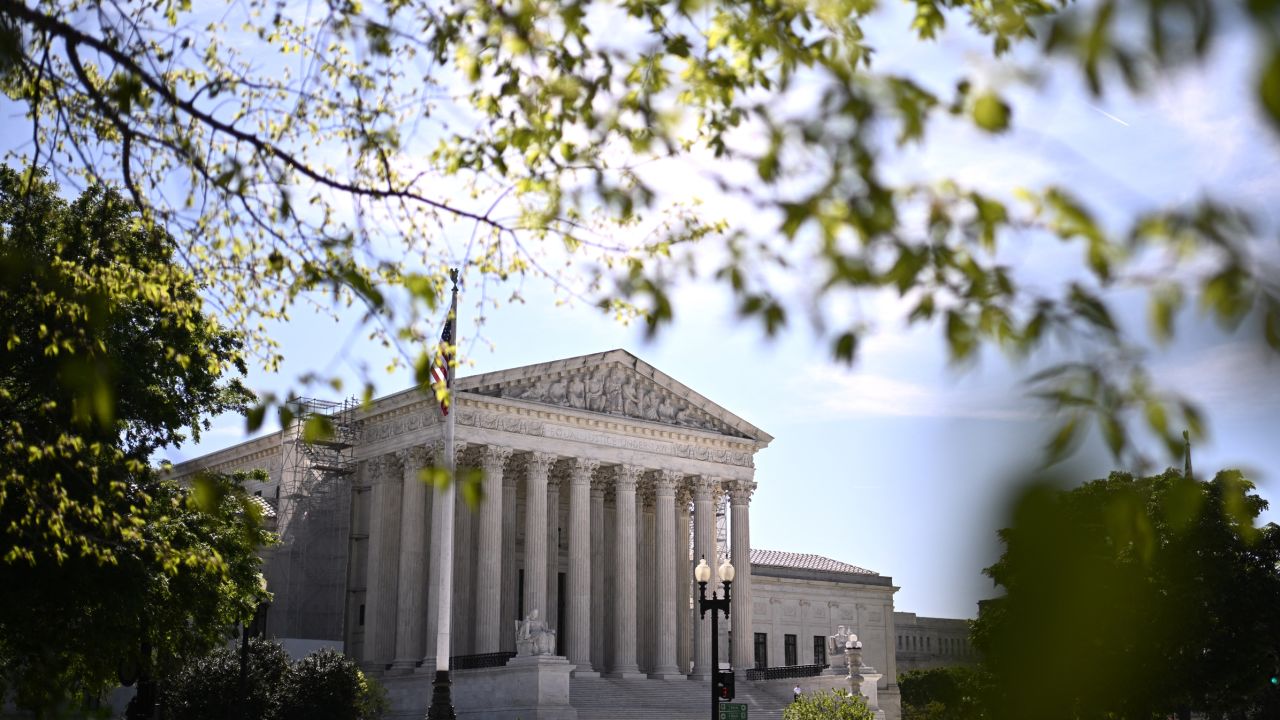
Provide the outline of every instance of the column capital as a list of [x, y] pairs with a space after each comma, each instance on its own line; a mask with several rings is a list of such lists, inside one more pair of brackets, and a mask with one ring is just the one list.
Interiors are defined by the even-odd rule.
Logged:
[[674, 492], [677, 484], [683, 477], [683, 473], [672, 470], [662, 470], [655, 473], [653, 484], [654, 491], [657, 496], [674, 496]]
[[545, 477], [549, 474], [550, 469], [556, 460], [558, 456], [551, 453], [536, 451], [528, 454], [527, 459], [527, 469], [530, 474], [536, 474]]
[[401, 480], [401, 461], [395, 452], [380, 455], [368, 461], [368, 465], [372, 482], [375, 484]]
[[686, 506], [692, 498], [692, 490], [687, 482], [682, 482], [676, 485], [675, 490], [676, 503], [682, 506]]
[[705, 476], [691, 476], [689, 482], [694, 500], [699, 501], [708, 501], [712, 500], [717, 483], [716, 479]]
[[730, 496], [733, 504], [745, 504], [749, 502], [753, 493], [757, 486], [754, 481], [746, 480], [740, 480], [727, 483], [726, 489]]
[[431, 462], [432, 450], [431, 446], [414, 446], [399, 450], [394, 453], [398, 462], [400, 463], [405, 474], [414, 473]]
[[643, 467], [631, 465], [619, 465], [616, 470], [615, 485], [619, 490], [626, 490], [634, 492], [637, 484], [644, 471]]
[[600, 465], [599, 461], [594, 459], [578, 457], [574, 459], [571, 466], [570, 480], [573, 485], [584, 484], [590, 484], [594, 473]]
[[605, 481], [599, 480], [594, 480], [591, 482], [590, 495], [592, 500], [597, 501], [595, 500], [603, 501], [609, 484]]
[[481, 462], [484, 472], [488, 475], [497, 476], [502, 473], [505, 464], [514, 451], [511, 448], [492, 445], [486, 445], [482, 447], [481, 456]]

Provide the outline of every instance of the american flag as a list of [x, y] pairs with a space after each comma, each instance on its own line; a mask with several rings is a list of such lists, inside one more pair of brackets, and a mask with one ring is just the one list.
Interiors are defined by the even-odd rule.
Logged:
[[[456, 298], [447, 318], [440, 339], [440, 345], [430, 372], [431, 386], [436, 389], [442, 415], [446, 417], [449, 413], [450, 395], [450, 365], [453, 354], [452, 347], [454, 334], [453, 330], [456, 314]], [[445, 391], [442, 396], [441, 389]]]

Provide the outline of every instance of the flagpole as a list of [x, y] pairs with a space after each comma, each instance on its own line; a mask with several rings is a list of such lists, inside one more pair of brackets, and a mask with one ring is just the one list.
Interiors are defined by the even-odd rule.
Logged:
[[[448, 481], [439, 500], [442, 504], [439, 517], [441, 528], [440, 540], [438, 612], [436, 647], [436, 672], [431, 703], [427, 715], [428, 720], [452, 720], [456, 718], [451, 699], [451, 682], [449, 674], [449, 660], [451, 652], [451, 611], [453, 587], [454, 537], [454, 510], [456, 494], [456, 477], [455, 436], [457, 396], [454, 390], [455, 362], [456, 352], [448, 348], [441, 348], [449, 359], [447, 370], [448, 410], [444, 418], [444, 455]], [[452, 324], [451, 341], [455, 349], [458, 345], [457, 326], [458, 270], [452, 269], [449, 274], [453, 283], [450, 310], [446, 322]]]

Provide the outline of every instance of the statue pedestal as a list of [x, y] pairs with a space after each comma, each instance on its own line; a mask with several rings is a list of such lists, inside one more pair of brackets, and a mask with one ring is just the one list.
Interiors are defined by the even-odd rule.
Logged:
[[876, 720], [884, 720], [885, 712], [879, 707], [878, 688], [878, 682], [884, 675], [875, 672], [873, 667], [863, 666], [848, 676], [850, 692], [861, 695], [867, 706], [874, 714]]
[[[531, 655], [511, 659], [505, 667], [463, 672], [454, 686], [454, 706], [459, 717], [491, 718], [498, 720], [577, 720], [577, 712], [569, 703], [570, 676], [575, 667], [562, 656], [544, 655]], [[484, 708], [470, 712], [468, 708]]]
[[849, 675], [848, 666], [848, 655], [840, 654], [842, 655], [834, 655], [829, 658], [829, 666], [823, 674], [840, 676], [843, 677]]

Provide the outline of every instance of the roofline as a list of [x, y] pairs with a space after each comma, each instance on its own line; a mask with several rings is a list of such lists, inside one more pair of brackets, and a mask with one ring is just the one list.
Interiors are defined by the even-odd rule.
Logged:
[[550, 371], [553, 365], [580, 368], [615, 360], [650, 378], [662, 386], [675, 391], [698, 408], [708, 413], [747, 436], [757, 444], [758, 450], [767, 447], [774, 437], [688, 386], [654, 367], [627, 350], [620, 348], [610, 350], [504, 369], [458, 378], [458, 392], [473, 390], [486, 384], [499, 382], [499, 376], [504, 376], [504, 380], [521, 379], [540, 375]]
[[752, 564], [751, 571], [752, 576], [771, 577], [785, 579], [790, 579], [824, 581], [846, 584], [885, 587], [893, 587], [893, 581], [891, 577], [877, 574], [850, 573], [787, 567], [774, 565], [758, 565]]

